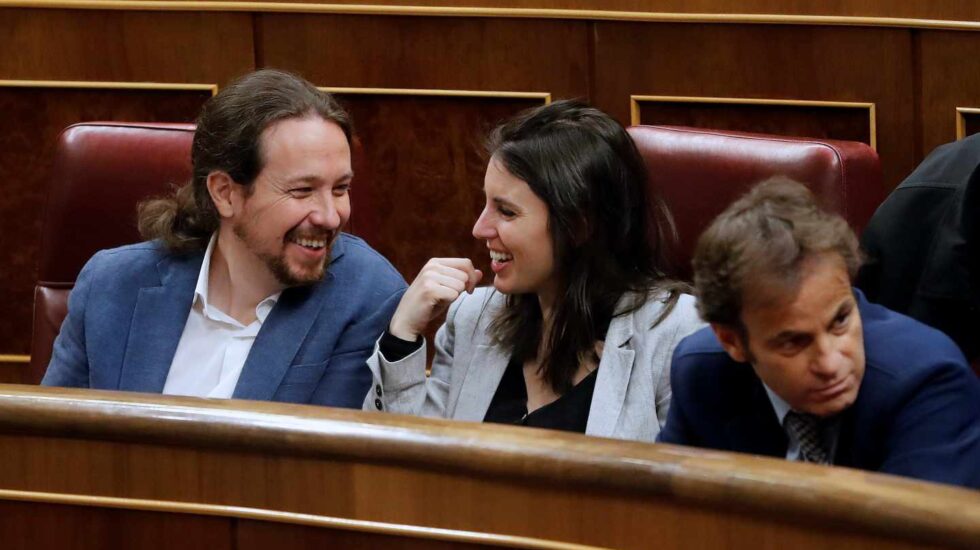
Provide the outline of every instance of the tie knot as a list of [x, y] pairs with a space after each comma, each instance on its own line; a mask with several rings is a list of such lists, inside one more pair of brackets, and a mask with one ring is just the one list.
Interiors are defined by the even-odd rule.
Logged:
[[787, 432], [799, 445], [802, 461], [824, 464], [830, 464], [829, 456], [824, 440], [821, 419], [811, 414], [800, 413], [795, 411], [789, 411], [784, 421], [784, 426]]

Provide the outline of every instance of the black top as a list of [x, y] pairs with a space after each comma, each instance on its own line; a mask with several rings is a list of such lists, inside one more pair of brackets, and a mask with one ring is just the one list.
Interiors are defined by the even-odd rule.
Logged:
[[[596, 382], [598, 369], [592, 372], [555, 401], [528, 414], [527, 409], [527, 389], [521, 361], [512, 357], [484, 418], [484, 422], [521, 425], [581, 433], [585, 433]], [[396, 337], [385, 331], [379, 342], [379, 350], [388, 362], [397, 362], [422, 347], [422, 339], [418, 338], [414, 343]]]
[[592, 372], [555, 401], [539, 408], [528, 414], [527, 409], [527, 389], [521, 361], [512, 357], [484, 418], [484, 422], [514, 424], [581, 433], [585, 433], [596, 382], [598, 369]]

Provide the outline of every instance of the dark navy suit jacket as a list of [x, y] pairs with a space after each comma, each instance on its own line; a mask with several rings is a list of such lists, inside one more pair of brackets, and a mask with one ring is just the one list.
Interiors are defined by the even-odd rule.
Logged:
[[[980, 488], [980, 382], [969, 369], [960, 350], [946, 335], [917, 321], [867, 301], [859, 291], [855, 291], [863, 323], [866, 366], [856, 403], [843, 412], [834, 464], [946, 483]], [[668, 419], [657, 441], [777, 457], [786, 456], [788, 441], [763, 386], [750, 364], [734, 362], [724, 351], [709, 327], [684, 339], [674, 352], [671, 376], [673, 394]]]
[[[372, 380], [366, 361], [407, 286], [401, 276], [383, 257], [358, 238], [343, 233], [333, 244], [331, 262], [323, 281], [313, 286], [286, 289], [261, 327], [242, 370], [232, 398], [315, 404], [359, 408]], [[153, 241], [98, 252], [84, 267], [69, 298], [69, 312], [56, 339], [51, 360], [42, 383], [46, 385], [161, 393], [190, 311], [204, 252], [177, 256], [166, 251], [159, 242]]]

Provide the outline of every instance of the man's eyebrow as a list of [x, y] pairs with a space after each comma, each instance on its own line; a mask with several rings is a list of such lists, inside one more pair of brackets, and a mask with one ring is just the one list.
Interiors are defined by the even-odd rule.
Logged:
[[806, 335], [805, 332], [790, 330], [784, 330], [773, 337], [767, 340], [771, 344], [778, 344], [795, 338], [801, 336]]
[[853, 311], [854, 303], [850, 300], [844, 300], [836, 310], [834, 314], [829, 321], [827, 326], [829, 327], [833, 326], [837, 319], [845, 313], [849, 313]]

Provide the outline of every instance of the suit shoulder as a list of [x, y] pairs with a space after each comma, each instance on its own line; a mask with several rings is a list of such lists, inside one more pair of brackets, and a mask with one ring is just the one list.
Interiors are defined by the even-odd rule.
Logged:
[[925, 376], [940, 367], [969, 370], [965, 357], [953, 341], [944, 333], [919, 321], [876, 304], [868, 303], [862, 310], [866, 359], [868, 367], [893, 378], [900, 379]]
[[170, 254], [159, 241], [148, 241], [101, 250], [91, 257], [82, 270], [94, 271], [100, 274], [104, 273], [108, 276], [115, 278], [124, 278], [144, 271], [151, 268], [155, 270], [156, 265]]
[[404, 278], [390, 262], [390, 261], [360, 238], [346, 233], [341, 233], [339, 238], [343, 241], [344, 251], [344, 261], [338, 267], [348, 272], [355, 274], [358, 279], [371, 282], [372, 286], [381, 283], [386, 283], [398, 288], [402, 288], [406, 286]]

